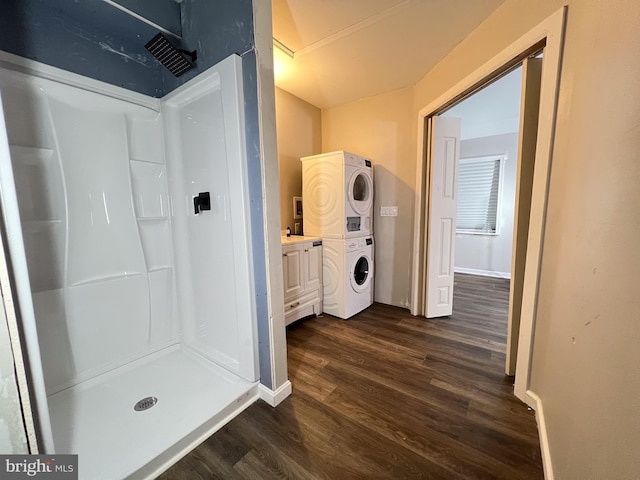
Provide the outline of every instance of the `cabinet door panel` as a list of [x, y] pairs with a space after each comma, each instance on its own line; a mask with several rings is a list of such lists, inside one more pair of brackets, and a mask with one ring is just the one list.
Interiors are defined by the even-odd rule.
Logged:
[[322, 283], [322, 246], [316, 246], [314, 247], [312, 243], [305, 244], [305, 283], [304, 288], [307, 290], [318, 288]]
[[298, 294], [303, 290], [302, 261], [301, 248], [294, 246], [283, 248], [283, 265], [284, 293], [285, 299], [290, 298]]

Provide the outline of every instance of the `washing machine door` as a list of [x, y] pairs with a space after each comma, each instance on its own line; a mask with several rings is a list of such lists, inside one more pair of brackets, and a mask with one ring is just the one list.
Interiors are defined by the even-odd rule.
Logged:
[[350, 273], [350, 282], [353, 289], [359, 293], [367, 289], [371, 281], [373, 274], [373, 264], [371, 258], [365, 253], [360, 253], [354, 260], [351, 266]]
[[372, 206], [373, 194], [373, 184], [370, 174], [365, 170], [355, 170], [351, 176], [348, 189], [348, 199], [351, 206], [355, 212], [361, 215], [368, 215]]

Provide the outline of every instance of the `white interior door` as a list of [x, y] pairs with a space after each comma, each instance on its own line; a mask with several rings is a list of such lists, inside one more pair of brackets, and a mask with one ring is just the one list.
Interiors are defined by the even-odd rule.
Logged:
[[450, 117], [433, 117], [430, 132], [431, 158], [430, 195], [427, 227], [428, 231], [427, 252], [426, 317], [431, 318], [451, 315], [453, 302], [454, 264], [457, 194], [457, 174], [459, 158], [461, 119]]

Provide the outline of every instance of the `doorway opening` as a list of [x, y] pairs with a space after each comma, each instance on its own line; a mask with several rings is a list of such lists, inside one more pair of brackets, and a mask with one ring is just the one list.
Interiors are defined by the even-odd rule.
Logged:
[[[431, 209], [427, 228], [431, 228], [431, 247], [428, 258], [441, 265], [450, 266], [452, 276], [442, 275], [444, 269], [427, 269], [428, 277], [424, 299], [425, 316], [429, 318], [452, 314], [451, 320], [462, 325], [469, 333], [469, 337], [486, 337], [491, 339], [490, 346], [495, 355], [508, 355], [504, 373], [514, 376], [517, 351], [517, 332], [519, 325], [519, 303], [511, 301], [521, 296], [520, 283], [516, 283], [515, 290], [511, 288], [512, 261], [518, 261], [512, 247], [517, 238], [514, 226], [519, 224], [521, 230], [527, 230], [531, 190], [533, 172], [524, 154], [524, 162], [519, 154], [523, 68], [521, 64], [436, 116], [432, 126], [433, 133], [441, 126], [440, 122], [461, 123], [458, 131], [448, 133], [459, 140], [453, 146], [453, 155], [441, 161], [454, 161], [444, 169], [455, 172], [452, 200], [455, 204], [455, 212], [445, 207], [440, 213], [438, 203], [433, 198], [446, 176], [431, 176]], [[433, 149], [433, 171], [445, 172], [437, 166], [439, 149]], [[450, 222], [442, 219], [453, 213], [456, 217]], [[517, 198], [516, 190], [528, 198]], [[520, 207], [516, 216], [516, 203]]]
[[[449, 119], [437, 116], [512, 70], [523, 63], [523, 86], [520, 121], [519, 151], [520, 155], [519, 163], [530, 168], [530, 187], [517, 184], [516, 191], [513, 256], [512, 260], [510, 304], [509, 332], [511, 337], [506, 348], [514, 352], [515, 395], [534, 409], [536, 398], [528, 394], [530, 366], [546, 205], [548, 177], [550, 169], [565, 11], [561, 9], [486, 63], [419, 112], [418, 152], [413, 258], [411, 314], [430, 316], [447, 315], [447, 308], [433, 308], [453, 299], [453, 241], [455, 237], [455, 218], [456, 204], [449, 201], [456, 191], [446, 187], [455, 176], [455, 155], [458, 151], [459, 143]], [[537, 63], [536, 53], [544, 51], [544, 68], [532, 66]], [[512, 312], [520, 318], [519, 326], [514, 328]], [[526, 205], [530, 214], [526, 217], [518, 216]], [[434, 160], [438, 155], [446, 160], [443, 165]], [[530, 201], [519, 201], [528, 192]], [[441, 187], [436, 183], [445, 178]], [[522, 171], [516, 177], [525, 178]], [[508, 374], [511, 367], [508, 362], [506, 369]]]

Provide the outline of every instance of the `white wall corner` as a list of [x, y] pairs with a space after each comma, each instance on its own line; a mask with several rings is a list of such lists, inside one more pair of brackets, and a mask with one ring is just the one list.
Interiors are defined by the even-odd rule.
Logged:
[[530, 390], [527, 390], [526, 395], [527, 404], [535, 411], [536, 420], [538, 428], [544, 475], [545, 480], [554, 480], [554, 475], [552, 465], [551, 456], [545, 419], [544, 415], [544, 411], [541, 398], [536, 394]]
[[259, 386], [259, 395], [261, 399], [273, 407], [275, 407], [288, 397], [292, 392], [292, 384], [288, 379], [287, 381], [275, 390], [275, 391], [268, 388], [261, 384]]

